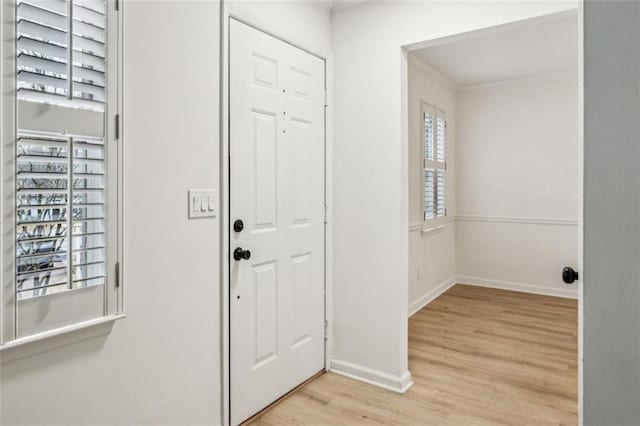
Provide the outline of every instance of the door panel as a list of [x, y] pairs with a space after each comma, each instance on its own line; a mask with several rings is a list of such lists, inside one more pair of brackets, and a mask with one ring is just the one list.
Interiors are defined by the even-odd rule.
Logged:
[[243, 421], [324, 368], [324, 61], [318, 58], [244, 24], [230, 20], [230, 224], [239, 218], [245, 223], [242, 232], [231, 231], [231, 252], [238, 248], [252, 252], [248, 259], [230, 259], [230, 317], [231, 421], [235, 424]]
[[252, 309], [253, 313], [253, 330], [252, 337], [255, 350], [255, 360], [252, 366], [253, 369], [259, 368], [277, 356], [277, 335], [278, 331], [277, 320], [277, 268], [275, 262], [269, 262], [265, 264], [259, 265], [253, 267], [253, 279], [252, 294], [254, 302]]
[[276, 143], [277, 139], [276, 130], [277, 126], [275, 114], [269, 114], [252, 110], [252, 143], [254, 180], [253, 186], [255, 222], [256, 228], [265, 229], [272, 229], [276, 227], [277, 175]]

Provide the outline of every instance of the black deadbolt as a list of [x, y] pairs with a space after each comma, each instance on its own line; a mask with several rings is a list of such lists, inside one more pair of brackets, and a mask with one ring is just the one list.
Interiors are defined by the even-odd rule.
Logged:
[[244, 224], [242, 220], [240, 219], [238, 219], [234, 221], [233, 228], [235, 232], [241, 232], [244, 228]]
[[243, 259], [246, 260], [250, 259], [252, 253], [248, 250], [242, 250], [244, 249], [238, 247], [234, 250], [233, 254], [234, 260], [239, 261]]
[[571, 267], [565, 267], [562, 272], [562, 278], [565, 283], [570, 284], [574, 283], [578, 278], [578, 272], [576, 271]]

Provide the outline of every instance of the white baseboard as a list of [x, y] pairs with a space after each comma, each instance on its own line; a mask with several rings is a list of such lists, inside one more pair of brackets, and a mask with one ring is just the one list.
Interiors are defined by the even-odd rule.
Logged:
[[457, 276], [455, 282], [462, 284], [466, 284], [483, 287], [500, 289], [551, 296], [576, 299], [578, 298], [578, 290], [577, 285], [573, 288], [554, 288], [530, 284], [481, 278], [468, 276]]
[[402, 375], [397, 376], [345, 361], [332, 359], [331, 364], [330, 371], [337, 374], [380, 387], [397, 393], [404, 394], [413, 384], [410, 371], [405, 371]]
[[454, 276], [439, 284], [434, 288], [419, 298], [410, 305], [408, 310], [409, 314], [408, 316], [410, 317], [419, 311], [425, 306], [434, 300], [443, 293], [453, 286], [456, 282], [456, 277]]

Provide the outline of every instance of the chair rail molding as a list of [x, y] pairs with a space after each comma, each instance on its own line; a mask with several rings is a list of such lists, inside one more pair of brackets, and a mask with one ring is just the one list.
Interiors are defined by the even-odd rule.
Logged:
[[551, 218], [540, 218], [524, 217], [502, 216], [465, 215], [458, 215], [454, 220], [461, 222], [486, 222], [507, 223], [526, 224], [545, 225], [568, 226], [578, 226], [578, 219]]
[[[579, 225], [578, 219], [550, 218], [538, 218], [526, 217], [504, 216], [467, 215], [459, 215], [454, 217], [448, 217], [446, 221], [467, 222], [484, 222], [505, 223], [524, 224], [543, 225], [566, 226], [574, 227]], [[408, 231], [411, 232], [422, 231], [425, 223], [419, 222], [409, 224]]]

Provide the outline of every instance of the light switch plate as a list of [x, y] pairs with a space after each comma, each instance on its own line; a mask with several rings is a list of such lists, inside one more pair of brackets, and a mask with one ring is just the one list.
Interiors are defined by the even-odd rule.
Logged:
[[188, 190], [188, 201], [189, 219], [211, 217], [216, 217], [217, 213], [217, 195], [215, 189], [197, 190]]

